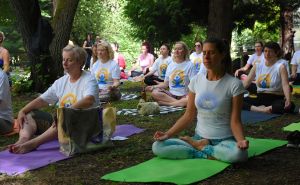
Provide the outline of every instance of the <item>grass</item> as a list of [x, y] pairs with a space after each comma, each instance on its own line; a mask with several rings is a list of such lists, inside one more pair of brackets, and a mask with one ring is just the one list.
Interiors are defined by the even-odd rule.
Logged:
[[[36, 170], [30, 171], [15, 177], [11, 177], [0, 174], [0, 184], [58, 184], [71, 184], [86, 185], [99, 184], [103, 185], [118, 184], [141, 184], [139, 183], [124, 183], [100, 180], [100, 177], [108, 173], [123, 169], [138, 164], [154, 157], [151, 148], [153, 141], [152, 137], [156, 130], [160, 130], [164, 131], [171, 127], [174, 122], [185, 112], [179, 111], [173, 113], [151, 117], [143, 116], [126, 116], [122, 115], [117, 117], [117, 124], [131, 123], [138, 127], [147, 129], [142, 133], [132, 136], [127, 140], [123, 141], [113, 141], [114, 146], [92, 153], [79, 155], [71, 159], [58, 162]], [[300, 181], [297, 179], [299, 172], [300, 158], [290, 157], [299, 155], [295, 149], [291, 151], [285, 148], [281, 148], [267, 154], [253, 158], [244, 164], [233, 165], [218, 175], [196, 184], [236, 184], [237, 181], [240, 184], [266, 184], [266, 179], [272, 179], [273, 184], [296, 184]], [[245, 125], [245, 132], [247, 136], [254, 137], [266, 138], [285, 139], [286, 133], [282, 133], [282, 127], [292, 122], [300, 120], [300, 115], [284, 115], [276, 119], [268, 121], [262, 124]], [[35, 97], [31, 95], [26, 96], [13, 96], [13, 107], [15, 117], [19, 109]], [[133, 93], [139, 94], [141, 90], [141, 83], [125, 82], [121, 88], [122, 92]], [[111, 103], [118, 109], [127, 108], [135, 108], [139, 100], [128, 100], [130, 101], [116, 102]], [[3, 150], [5, 146], [16, 141], [17, 135], [10, 137], [6, 137], [0, 136], [0, 145]], [[179, 135], [193, 135], [195, 124], [191, 124], [191, 127]], [[50, 107], [45, 110], [52, 112], [56, 109]], [[299, 106], [300, 103], [298, 99], [294, 99]], [[286, 175], [288, 178], [277, 178]], [[288, 168], [288, 172], [283, 171]], [[166, 184], [164, 183], [154, 183], [157, 184]]]

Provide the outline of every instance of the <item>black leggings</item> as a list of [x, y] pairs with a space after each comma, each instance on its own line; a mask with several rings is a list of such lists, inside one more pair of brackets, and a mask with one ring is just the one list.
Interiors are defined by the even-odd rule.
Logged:
[[267, 106], [272, 106], [272, 113], [278, 114], [289, 113], [293, 113], [295, 110], [295, 105], [292, 101], [291, 103], [292, 105], [289, 110], [285, 109], [284, 108], [285, 104], [285, 100], [283, 95], [279, 95], [266, 93], [257, 93], [257, 98], [253, 98], [249, 97], [244, 98], [243, 109], [246, 110], [251, 110], [251, 106], [258, 106], [262, 105]]
[[144, 83], [151, 86], [154, 85], [158, 84], [154, 81], [163, 82], [165, 81], [163, 80], [158, 77], [154, 75], [149, 75], [151, 76], [147, 76], [144, 80]]

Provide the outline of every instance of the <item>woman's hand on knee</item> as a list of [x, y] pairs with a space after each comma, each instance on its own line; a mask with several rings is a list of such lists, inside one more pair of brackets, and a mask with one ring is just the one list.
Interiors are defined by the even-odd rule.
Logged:
[[248, 149], [249, 145], [249, 141], [247, 140], [239, 140], [241, 141], [237, 141], [237, 144], [238, 148], [242, 149], [243, 150]]
[[154, 137], [153, 138], [158, 141], [162, 141], [168, 139], [169, 137], [167, 133], [159, 131], [157, 131], [154, 135]]

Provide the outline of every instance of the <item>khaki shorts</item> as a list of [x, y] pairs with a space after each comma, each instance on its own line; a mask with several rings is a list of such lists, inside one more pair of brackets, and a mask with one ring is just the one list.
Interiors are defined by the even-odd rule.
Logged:
[[54, 120], [51, 114], [49, 113], [37, 110], [34, 110], [29, 113], [35, 121], [37, 126], [36, 135], [39, 135], [43, 133], [49, 128], [51, 127]]

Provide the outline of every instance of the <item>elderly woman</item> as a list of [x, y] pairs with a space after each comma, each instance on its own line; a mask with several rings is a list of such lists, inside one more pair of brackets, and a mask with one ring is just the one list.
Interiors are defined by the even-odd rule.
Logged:
[[[69, 107], [79, 109], [83, 109], [92, 107], [96, 107], [99, 103], [98, 96], [98, 90], [96, 81], [92, 75], [88, 72], [83, 71], [82, 68], [85, 63], [87, 55], [86, 51], [82, 48], [68, 45], [64, 48], [62, 53], [63, 59], [62, 63], [64, 70], [67, 74], [55, 81], [53, 85], [43, 94], [29, 103], [19, 111], [17, 121], [20, 126], [20, 132], [19, 139], [16, 143], [9, 146], [10, 153], [26, 153], [36, 148], [43, 143], [57, 138], [57, 128], [52, 118], [51, 114], [36, 110], [51, 104], [56, 104], [60, 107]], [[38, 136], [32, 139], [35, 134], [42, 134]]]
[[[202, 158], [211, 158], [227, 162], [239, 162], [247, 160], [247, 154], [248, 142], [243, 133], [241, 118], [241, 111], [243, 96], [245, 90], [241, 82], [237, 79], [231, 76], [231, 60], [229, 52], [229, 48], [224, 41], [217, 39], [207, 39], [203, 45], [203, 61], [207, 71], [207, 75], [199, 74], [194, 77], [189, 85], [189, 97], [186, 112], [167, 132], [157, 131], [154, 136], [155, 142], [152, 147], [153, 152], [159, 157], [173, 159]], [[197, 125], [195, 130], [195, 134], [193, 138], [186, 136], [179, 139], [172, 137], [191, 125], [197, 114]]]
[[248, 97], [244, 99], [243, 109], [248, 110], [262, 112], [273, 113], [277, 113], [294, 112], [295, 105], [291, 101], [291, 96], [289, 84], [288, 79], [288, 72], [286, 67], [286, 60], [280, 59], [281, 55], [281, 49], [278, 43], [274, 42], [270, 42], [265, 45], [264, 54], [265, 62], [260, 63], [255, 65], [251, 70], [246, 80], [243, 81], [245, 89], [249, 86], [254, 79], [256, 79], [257, 93], [257, 98]]
[[[151, 91], [153, 99], [159, 103], [157, 104], [163, 105], [176, 106], [180, 106], [185, 107], [187, 103], [188, 86], [191, 79], [195, 74], [194, 65], [189, 59], [189, 51], [187, 46], [184, 42], [180, 41], [174, 45], [173, 52], [173, 62], [170, 63], [167, 69], [165, 77], [164, 82], [159, 83], [158, 85], [148, 86], [146, 87], [146, 91]], [[165, 89], [169, 88], [169, 90]]]
[[121, 94], [119, 89], [118, 88], [120, 84], [120, 70], [119, 66], [117, 62], [113, 60], [114, 58], [114, 53], [110, 44], [104, 41], [103, 41], [99, 43], [98, 42], [97, 49], [98, 58], [97, 62], [93, 65], [91, 72], [95, 77], [97, 81], [99, 89], [99, 93], [100, 101], [103, 102], [119, 100], [121, 98]]

